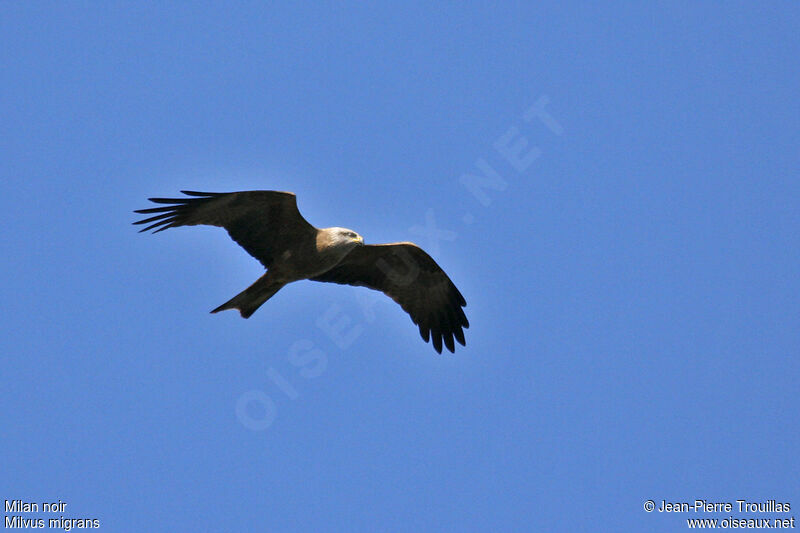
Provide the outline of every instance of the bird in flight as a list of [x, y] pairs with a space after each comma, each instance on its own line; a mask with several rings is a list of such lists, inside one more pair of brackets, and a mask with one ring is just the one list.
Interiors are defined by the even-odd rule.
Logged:
[[300, 215], [294, 193], [271, 191], [248, 191], [225, 193], [182, 191], [184, 198], [149, 198], [153, 203], [166, 205], [134, 211], [150, 216], [133, 224], [148, 224], [141, 232], [151, 230], [155, 233], [177, 226], [206, 225], [223, 227], [234, 240], [267, 269], [266, 273], [246, 289], [211, 312], [237, 308], [243, 318], [247, 318], [286, 284], [304, 279], [365, 287], [382, 292], [399, 304], [417, 326], [425, 342], [431, 341], [436, 351], [441, 354], [443, 343], [450, 352], [454, 352], [454, 340], [465, 346], [464, 329], [470, 326], [462, 308], [466, 306], [466, 301], [448, 276], [426, 252], [411, 242], [369, 245], [354, 231], [339, 227], [315, 228]]

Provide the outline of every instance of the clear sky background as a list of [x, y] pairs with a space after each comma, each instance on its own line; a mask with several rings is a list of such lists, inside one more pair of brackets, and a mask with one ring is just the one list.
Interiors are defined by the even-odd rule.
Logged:
[[[687, 514], [645, 513], [644, 500], [787, 501], [793, 512], [749, 517], [800, 517], [800, 362], [800, 73], [800, 8], [793, 2], [537, 3], [362, 6], [236, 3], [3, 2], [0, 6], [0, 153], [2, 240], [0, 499], [68, 502], [64, 517], [100, 519], [104, 531], [644, 531], [682, 531]], [[355, 228], [369, 243], [415, 240], [443, 266], [468, 300], [467, 347], [439, 356], [397, 305], [364, 289], [307, 282], [287, 286], [247, 321], [234, 312], [208, 314], [259, 277], [263, 269], [218, 228], [181, 228], [154, 235], [137, 235], [132, 209], [148, 207], [147, 196], [174, 196], [181, 189], [221, 191], [271, 189], [294, 191], [304, 216], [314, 225]], [[491, 185], [470, 191], [461, 176], [479, 174], [481, 165], [497, 172]], [[518, 145], [522, 159], [514, 164], [501, 148]]]

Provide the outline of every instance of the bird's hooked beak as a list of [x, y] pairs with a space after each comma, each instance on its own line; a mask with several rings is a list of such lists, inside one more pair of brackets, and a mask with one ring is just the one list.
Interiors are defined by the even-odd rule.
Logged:
[[359, 234], [356, 239], [357, 242], [362, 245], [364, 244], [364, 239]]

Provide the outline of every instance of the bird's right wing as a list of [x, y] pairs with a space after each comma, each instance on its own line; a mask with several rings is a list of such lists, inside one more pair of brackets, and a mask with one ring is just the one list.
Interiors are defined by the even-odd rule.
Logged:
[[168, 206], [137, 210], [136, 213], [155, 215], [133, 223], [136, 224], [151, 224], [140, 231], [155, 229], [154, 233], [173, 227], [189, 225], [211, 225], [225, 228], [231, 237], [251, 255], [268, 268], [277, 254], [301, 239], [313, 237], [317, 230], [303, 218], [298, 209], [295, 194], [273, 191], [248, 191], [229, 193], [211, 193], [188, 191], [180, 191], [188, 197], [175, 199], [167, 198], [149, 198], [151, 202]]

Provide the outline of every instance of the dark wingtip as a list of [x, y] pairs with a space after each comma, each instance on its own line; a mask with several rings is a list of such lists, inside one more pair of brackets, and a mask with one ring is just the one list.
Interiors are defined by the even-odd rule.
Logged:
[[448, 332], [443, 335], [443, 339], [446, 346], [448, 350], [452, 353], [454, 353], [455, 347], [455, 346], [452, 334]]
[[437, 331], [434, 331], [433, 334], [432, 339], [434, 348], [440, 355], [442, 352], [442, 339], [441, 332]]
[[204, 196], [200, 199], [190, 198], [168, 198], [152, 197], [147, 200], [157, 204], [167, 204], [169, 205], [136, 210], [133, 213], [155, 215], [133, 223], [134, 224], [144, 224], [156, 222], [139, 232], [144, 232], [159, 226], [162, 226], [152, 233], [157, 233], [171, 227], [180, 226], [193, 207], [201, 204], [214, 197], [222, 196], [225, 193], [210, 193], [191, 191], [180, 191], [189, 196]]
[[168, 219], [175, 216], [175, 212], [169, 211], [171, 212], [167, 212], [134, 222], [133, 223], [134, 225], [145, 224], [160, 220], [165, 222], [167, 221], [163, 219]]
[[167, 224], [154, 231], [153, 230], [153, 234], [163, 231], [172, 227], [173, 227], [173, 224]]
[[456, 340], [463, 346], [465, 346], [465, 339], [463, 331], [460, 327], [457, 327], [454, 331], [454, 335]]
[[153, 198], [148, 198], [148, 200], [154, 203], [161, 204], [175, 204], [174, 207], [178, 207], [184, 205], [189, 204], [196, 201], [190, 198], [165, 198], [155, 197]]
[[429, 330], [421, 325], [419, 327], [419, 331], [422, 338], [426, 343], [430, 341], [430, 335]]
[[179, 206], [169, 205], [171, 206], [161, 207], [149, 208], [136, 210], [133, 212], [141, 214], [160, 213], [167, 212], [175, 210]]
[[182, 190], [180, 192], [188, 196], [199, 196], [201, 197], [220, 196], [226, 193], [205, 192]]

